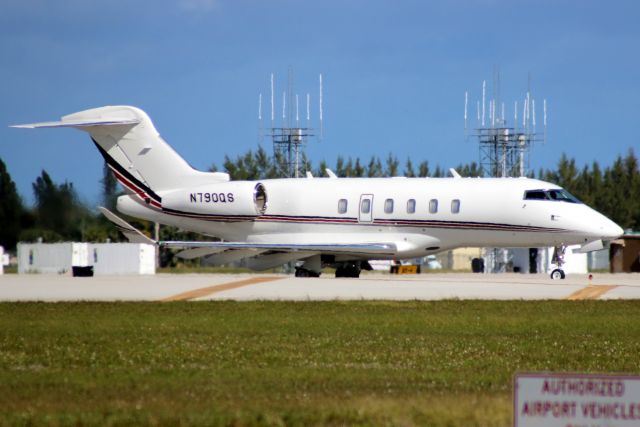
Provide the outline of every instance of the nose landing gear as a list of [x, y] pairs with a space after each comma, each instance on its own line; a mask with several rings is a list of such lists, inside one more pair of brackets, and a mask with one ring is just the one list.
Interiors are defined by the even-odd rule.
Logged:
[[555, 247], [554, 252], [552, 259], [552, 263], [556, 264], [558, 268], [553, 270], [550, 275], [551, 279], [556, 280], [560, 280], [565, 279], [565, 273], [562, 268], [563, 264], [565, 263], [564, 258], [565, 251], [567, 246], [562, 245]]

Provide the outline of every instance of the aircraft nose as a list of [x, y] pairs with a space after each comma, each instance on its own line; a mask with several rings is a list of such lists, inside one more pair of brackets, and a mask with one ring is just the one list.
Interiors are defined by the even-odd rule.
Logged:
[[619, 225], [612, 221], [607, 219], [607, 223], [602, 227], [603, 231], [603, 240], [612, 240], [617, 238], [623, 235], [624, 231]]

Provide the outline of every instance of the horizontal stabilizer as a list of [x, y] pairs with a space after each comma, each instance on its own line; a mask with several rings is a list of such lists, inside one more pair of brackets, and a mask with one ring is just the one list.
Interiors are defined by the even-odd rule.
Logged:
[[131, 243], [142, 243], [155, 245], [157, 243], [148, 237], [131, 225], [107, 209], [103, 207], [98, 207], [104, 216], [116, 225], [116, 226], [125, 236]]
[[81, 119], [66, 120], [46, 122], [28, 124], [14, 125], [10, 127], [17, 128], [26, 128], [30, 129], [39, 128], [65, 128], [63, 127], [79, 128], [95, 126], [135, 125], [139, 123], [139, 119], [125, 118], [119, 118], [109, 117], [104, 119], [94, 118], [85, 120]]

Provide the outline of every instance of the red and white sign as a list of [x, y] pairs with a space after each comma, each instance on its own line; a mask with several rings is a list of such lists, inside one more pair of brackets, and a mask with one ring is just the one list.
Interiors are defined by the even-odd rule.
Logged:
[[516, 374], [514, 378], [514, 426], [519, 427], [632, 427], [640, 427], [640, 376], [576, 374], [530, 374]]

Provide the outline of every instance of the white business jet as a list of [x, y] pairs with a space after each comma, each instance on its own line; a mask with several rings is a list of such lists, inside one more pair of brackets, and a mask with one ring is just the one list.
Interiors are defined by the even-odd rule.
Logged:
[[555, 279], [564, 278], [563, 255], [567, 245], [581, 244], [584, 252], [600, 249], [624, 233], [619, 226], [554, 184], [528, 178], [461, 178], [453, 170], [454, 178], [337, 178], [329, 169], [327, 178], [314, 177], [249, 181], [230, 181], [228, 173], [196, 171], [164, 141], [145, 112], [131, 106], [107, 106], [63, 116], [60, 121], [14, 126], [22, 128], [48, 128], [69, 127], [86, 131], [127, 193], [117, 199], [117, 210], [127, 215], [181, 228], [215, 238], [210, 241], [153, 241], [106, 208], [100, 209], [131, 241], [151, 243], [181, 250], [178, 255], [183, 258], [207, 257], [207, 263], [215, 265], [245, 259], [250, 267], [257, 270], [274, 267], [292, 261], [303, 261], [295, 276], [319, 276], [323, 265], [336, 266], [336, 277], [358, 277], [361, 270], [370, 268], [368, 260], [416, 258], [459, 247], [555, 247], [557, 267], [550, 276]]

